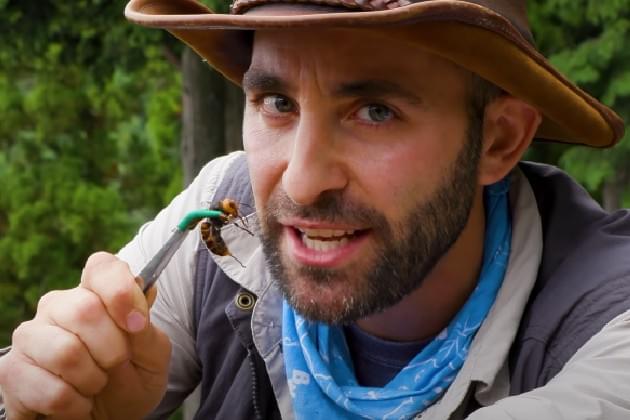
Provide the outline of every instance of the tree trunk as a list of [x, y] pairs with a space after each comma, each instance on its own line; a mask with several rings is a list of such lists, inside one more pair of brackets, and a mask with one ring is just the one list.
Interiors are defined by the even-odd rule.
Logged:
[[221, 75], [213, 70], [190, 49], [185, 48], [182, 59], [182, 124], [181, 155], [183, 167], [184, 184], [188, 185], [194, 178], [204, 164], [213, 158], [224, 153], [225, 149], [225, 119], [224, 115], [225, 93], [225, 83]]
[[623, 194], [629, 178], [627, 168], [618, 168], [614, 175], [609, 179], [604, 182], [602, 193], [602, 205], [605, 210], [610, 211], [614, 211], [620, 209], [623, 205]]
[[191, 182], [204, 164], [214, 158], [228, 152], [242, 148], [242, 122], [244, 102], [243, 93], [239, 87], [224, 79], [219, 73], [212, 69], [204, 62], [191, 49], [185, 48], [182, 59], [182, 128], [181, 151], [185, 186]]
[[242, 124], [244, 108], [244, 96], [241, 88], [226, 80], [225, 83], [226, 102], [225, 113], [225, 138], [226, 152], [242, 149]]

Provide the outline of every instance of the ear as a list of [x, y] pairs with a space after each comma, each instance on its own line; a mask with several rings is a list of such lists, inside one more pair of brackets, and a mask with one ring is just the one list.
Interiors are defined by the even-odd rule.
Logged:
[[496, 99], [487, 105], [484, 117], [483, 140], [479, 171], [479, 184], [488, 185], [498, 181], [504, 177], [515, 167], [530, 144], [542, 119], [540, 112], [535, 108], [524, 101], [509, 95], [505, 95]]

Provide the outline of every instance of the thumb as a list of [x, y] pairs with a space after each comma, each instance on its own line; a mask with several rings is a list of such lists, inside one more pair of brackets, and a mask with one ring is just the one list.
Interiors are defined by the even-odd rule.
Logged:
[[130, 361], [135, 368], [142, 372], [148, 382], [155, 382], [162, 383], [168, 375], [169, 366], [171, 354], [171, 342], [167, 335], [150, 323], [144, 330], [129, 336], [130, 350], [131, 356]]
[[[146, 300], [148, 305], [148, 308], [151, 308], [155, 301], [157, 296], [157, 284], [155, 284], [149, 288], [145, 293]], [[135, 281], [140, 288], [140, 289], [144, 289], [144, 281], [145, 280], [138, 276], [136, 278], [135, 276]]]
[[[155, 368], [167, 364], [170, 359], [171, 345], [169, 338], [150, 321], [150, 310], [146, 328], [134, 334], [130, 335], [131, 357], [134, 364], [148, 369]], [[152, 307], [157, 298], [158, 291], [155, 284], [146, 293], [146, 301], [148, 308]], [[136, 276], [136, 282], [142, 290], [143, 285], [143, 279]]]

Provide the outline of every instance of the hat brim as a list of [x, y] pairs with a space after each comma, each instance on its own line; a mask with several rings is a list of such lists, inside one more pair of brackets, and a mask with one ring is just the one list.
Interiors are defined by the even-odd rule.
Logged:
[[624, 123], [617, 114], [583, 91], [557, 71], [506, 19], [486, 8], [475, 4], [452, 0], [438, 0], [416, 3], [386, 11], [262, 15], [253, 13], [244, 15], [216, 14], [193, 0], [130, 0], [124, 12], [130, 21], [146, 26], [166, 29], [191, 47], [212, 66], [233, 82], [240, 84], [244, 73], [249, 66], [251, 54], [251, 34], [248, 30], [292, 28], [364, 28], [387, 26], [390, 30], [404, 33], [426, 51], [450, 60], [492, 82], [511, 94], [525, 100], [539, 109], [543, 115], [543, 121], [536, 135], [539, 139], [592, 146], [601, 148], [613, 146], [624, 134]]

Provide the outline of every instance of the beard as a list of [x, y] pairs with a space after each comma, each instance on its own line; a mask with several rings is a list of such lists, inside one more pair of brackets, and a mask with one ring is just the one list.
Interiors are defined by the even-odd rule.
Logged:
[[[379, 312], [397, 303], [407, 295], [421, 286], [424, 279], [456, 241], [467, 224], [475, 196], [481, 142], [479, 133], [474, 130], [441, 184], [429, 197], [419, 200], [410, 210], [404, 220], [391, 224], [382, 213], [363, 204], [350, 201], [339, 191], [325, 191], [313, 204], [306, 206], [295, 204], [281, 189], [270, 198], [261, 221], [263, 251], [271, 274], [290, 305], [306, 319], [332, 324], [346, 324]], [[280, 250], [284, 226], [278, 221], [280, 215], [357, 226], [369, 226], [373, 242], [368, 258], [343, 268], [333, 269], [295, 264], [287, 260]]]

